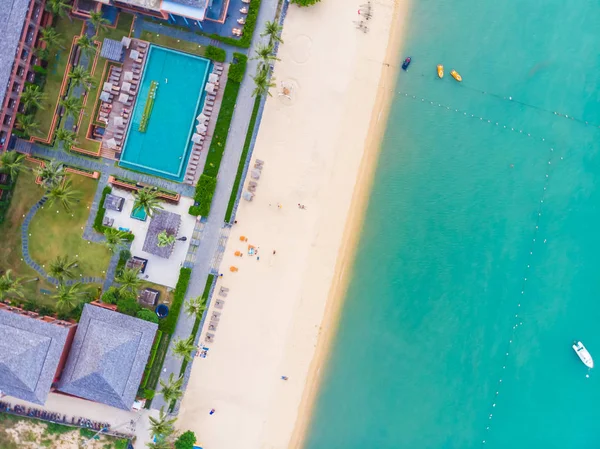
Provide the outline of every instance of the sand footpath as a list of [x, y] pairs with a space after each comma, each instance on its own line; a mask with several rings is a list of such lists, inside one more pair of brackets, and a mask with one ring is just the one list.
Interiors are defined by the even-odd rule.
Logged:
[[[203, 449], [301, 447], [320, 374], [325, 363], [330, 338], [335, 329], [354, 248], [361, 225], [397, 69], [399, 38], [407, 5], [389, 0], [371, 2], [373, 17], [365, 22], [369, 30], [366, 34], [356, 28], [359, 7], [368, 1], [324, 0], [316, 6], [302, 9], [290, 5], [275, 69], [277, 87], [267, 102], [253, 157], [265, 162], [253, 202], [241, 202], [221, 266], [224, 276], [219, 279], [208, 316], [217, 311], [213, 342], [208, 344], [207, 358], [196, 358], [177, 424], [183, 430], [194, 430]], [[258, 248], [257, 256], [248, 254], [248, 244]], [[205, 341], [210, 319], [202, 330], [201, 342]], [[229, 289], [226, 297], [217, 295], [221, 287]], [[222, 309], [216, 309], [216, 299], [222, 300]], [[284, 89], [289, 95], [279, 95]]]

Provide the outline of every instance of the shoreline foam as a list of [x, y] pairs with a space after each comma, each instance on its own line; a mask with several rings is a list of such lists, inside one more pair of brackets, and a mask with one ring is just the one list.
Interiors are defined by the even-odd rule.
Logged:
[[341, 246], [336, 264], [334, 279], [329, 294], [315, 353], [309, 369], [297, 419], [288, 449], [300, 449], [304, 447], [309, 430], [328, 357], [332, 350], [333, 341], [338, 329], [345, 296], [347, 291], [362, 227], [366, 215], [370, 193], [373, 185], [382, 143], [392, 103], [394, 89], [400, 68], [402, 38], [404, 30], [404, 21], [409, 7], [408, 0], [394, 1], [394, 9], [392, 17], [392, 24], [379, 85], [367, 138], [350, 210], [347, 219]]

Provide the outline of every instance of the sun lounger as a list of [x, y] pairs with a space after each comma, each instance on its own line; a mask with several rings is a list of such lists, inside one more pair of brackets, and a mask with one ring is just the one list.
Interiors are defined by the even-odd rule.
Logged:
[[248, 191], [252, 192], [253, 194], [256, 191], [257, 183], [253, 181], [250, 181], [248, 185]]

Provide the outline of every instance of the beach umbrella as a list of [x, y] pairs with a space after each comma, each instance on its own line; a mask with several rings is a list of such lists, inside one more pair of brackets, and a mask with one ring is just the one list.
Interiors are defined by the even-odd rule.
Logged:
[[131, 38], [124, 36], [121, 40], [121, 42], [124, 47], [128, 49], [130, 46], [131, 42]]
[[207, 128], [203, 123], [201, 123], [196, 126], [196, 129], [198, 133], [206, 132]]
[[125, 71], [124, 74], [124, 80], [127, 81], [132, 81], [133, 79], [133, 72], [129, 71]]
[[201, 135], [197, 133], [194, 133], [191, 140], [195, 143], [197, 144], [201, 143], [203, 139]]
[[113, 138], [106, 140], [105, 146], [110, 149], [116, 149], [117, 147], [117, 143], [115, 139]]
[[129, 95], [125, 93], [121, 93], [119, 97], [119, 102], [124, 103], [126, 103], [129, 99]]
[[213, 73], [211, 73], [210, 75], [209, 73], [208, 81], [211, 83], [215, 83], [219, 80], [219, 76], [217, 74]]
[[103, 91], [110, 92], [112, 90], [113, 86], [114, 85], [110, 82], [104, 82], [103, 87]]
[[201, 123], [204, 123], [210, 118], [203, 113], [201, 113], [197, 116], [197, 120]]
[[251, 173], [251, 177], [256, 180], [258, 180], [260, 178], [261, 172], [259, 169], [252, 169]]
[[131, 84], [128, 82], [123, 82], [122, 86], [122, 90], [129, 92], [131, 89]]
[[130, 58], [134, 60], [137, 60], [139, 57], [139, 52], [136, 50], [131, 50], [130, 54]]
[[104, 92], [104, 90], [100, 95], [100, 100], [105, 102], [109, 102], [110, 100], [110, 94], [108, 92]]
[[216, 89], [215, 85], [211, 83], [207, 83], [205, 87], [205, 91], [209, 93], [214, 93]]
[[124, 121], [123, 117], [119, 116], [115, 116], [114, 119], [114, 124], [117, 126], [122, 126], [124, 125]]

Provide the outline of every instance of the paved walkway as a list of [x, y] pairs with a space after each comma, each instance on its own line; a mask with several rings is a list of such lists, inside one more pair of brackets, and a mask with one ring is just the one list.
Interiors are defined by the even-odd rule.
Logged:
[[[227, 55], [226, 62], [231, 62], [233, 59], [233, 53], [236, 52], [245, 54], [248, 50], [208, 38], [210, 37], [197, 34], [191, 31], [185, 31], [183, 30], [140, 18], [137, 18], [134, 28], [134, 37], [141, 38], [142, 31], [148, 31], [157, 34], [161, 34], [175, 38], [196, 43], [200, 45], [207, 46], [211, 45], [219, 47], [225, 50]], [[263, 0], [263, 2], [270, 1], [268, 0]]]
[[[235, 179], [254, 104], [255, 99], [252, 95], [254, 88], [254, 81], [249, 77], [257, 72], [258, 60], [249, 59], [245, 76], [240, 89], [226, 145], [217, 180], [217, 185], [211, 208], [211, 212], [205, 223], [202, 240], [192, 274], [186, 298], [188, 300], [201, 295], [212, 267], [214, 257], [218, 249], [221, 233], [228, 233], [223, 228], [229, 226], [224, 224], [224, 218]], [[195, 321], [194, 317], [188, 316], [182, 307], [176, 330], [171, 340], [171, 347], [165, 359], [161, 379], [166, 380], [172, 372], [177, 377], [180, 371], [182, 362], [171, 351], [174, 342], [179, 338], [189, 338]], [[253, 43], [250, 49], [250, 54], [254, 54], [256, 48], [260, 45], [268, 43], [268, 37], [260, 37], [266, 22], [275, 19], [278, 0], [262, 0], [254, 35]], [[158, 409], [166, 405], [161, 395], [157, 394], [152, 403], [152, 408]], [[164, 32], [167, 27], [162, 27]]]

